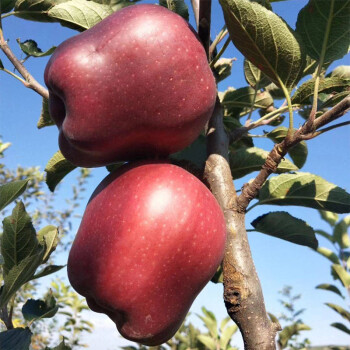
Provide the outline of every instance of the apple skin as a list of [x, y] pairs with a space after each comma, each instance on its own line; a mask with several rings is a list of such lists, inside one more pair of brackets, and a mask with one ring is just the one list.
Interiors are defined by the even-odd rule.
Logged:
[[172, 337], [181, 325], [194, 299], [214, 274], [223, 257], [226, 234], [225, 222], [222, 211], [215, 198], [202, 182], [182, 168], [166, 163], [144, 163], [124, 167], [109, 175], [102, 181], [93, 194], [88, 204], [68, 258], [68, 276], [72, 286], [80, 294], [86, 297], [89, 307], [94, 311], [107, 314], [115, 323], [121, 335], [130, 340], [151, 346], [159, 345]]
[[161, 6], [142, 4], [127, 7], [114, 13], [90, 29], [64, 42], [58, 46], [48, 63], [45, 72], [45, 82], [49, 90], [49, 105], [50, 115], [60, 130], [59, 141], [60, 149], [65, 157], [77, 166], [93, 167], [106, 165], [114, 162], [158, 156], [165, 156], [183, 149], [195, 140], [209, 119], [213, 110], [216, 98], [216, 89], [215, 80], [208, 65], [205, 52], [194, 31], [186, 21], [178, 15]]

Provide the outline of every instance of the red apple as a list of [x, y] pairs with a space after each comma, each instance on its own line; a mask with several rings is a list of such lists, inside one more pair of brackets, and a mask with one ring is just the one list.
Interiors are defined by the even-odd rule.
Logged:
[[181, 325], [194, 299], [214, 274], [223, 257], [226, 232], [223, 214], [216, 200], [209, 190], [196, 177], [179, 167], [165, 163], [141, 163], [123, 168], [105, 178], [94, 192], [88, 204], [78, 232], [69, 255], [68, 266], [69, 280], [76, 291], [86, 297], [88, 304], [92, 310], [107, 314], [116, 324], [119, 331], [125, 338], [147, 345], [159, 345], [172, 337]]
[[130, 6], [114, 13], [90, 29], [62, 43], [54, 52], [45, 70], [45, 81], [50, 93], [49, 102], [50, 114], [60, 130], [59, 141], [61, 150], [65, 157], [76, 165], [90, 167], [106, 165], [114, 162], [158, 155], [163, 156], [176, 152], [186, 147], [197, 137], [212, 113], [216, 97], [216, 87], [213, 75], [208, 65], [205, 52], [195, 33], [188, 23], [178, 15], [161, 6], [144, 4]]

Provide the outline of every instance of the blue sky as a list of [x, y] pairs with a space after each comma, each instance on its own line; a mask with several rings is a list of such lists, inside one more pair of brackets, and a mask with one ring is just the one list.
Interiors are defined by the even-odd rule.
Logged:
[[[326, 302], [345, 304], [333, 294], [315, 289], [319, 283], [333, 283], [329, 273], [330, 267], [329, 262], [307, 248], [295, 245], [257, 233], [251, 232], [249, 238], [256, 267], [260, 277], [266, 301], [267, 309], [274, 314], [279, 314], [281, 310], [278, 292], [285, 285], [293, 285], [295, 293], [302, 293], [302, 298], [298, 305], [306, 308], [303, 318], [304, 322], [312, 327], [312, 331], [303, 333], [312, 340], [313, 345], [323, 345], [331, 343], [347, 344], [349, 340], [343, 333], [329, 327], [329, 323], [342, 321], [338, 315], [323, 304]], [[40, 166], [43, 171], [48, 160], [57, 150], [57, 129], [53, 127], [37, 130], [36, 125], [41, 107], [41, 97], [23, 86], [15, 79], [0, 71], [0, 134], [3, 140], [13, 143], [3, 161], [11, 169], [18, 165], [27, 166]], [[308, 160], [302, 171], [314, 173], [350, 192], [349, 173], [350, 126], [327, 133], [308, 142], [309, 152]], [[25, 21], [12, 16], [3, 20], [4, 34], [17, 57], [24, 58], [16, 42], [17, 37], [22, 40], [34, 39], [43, 51], [77, 33], [57, 24], [48, 24]], [[106, 318], [92, 313], [88, 317], [97, 321], [99, 325], [93, 335], [86, 340], [94, 350], [116, 349], [123, 342], [113, 330], [114, 324]], [[226, 316], [222, 298], [222, 286], [209, 284], [196, 300], [191, 310], [192, 314], [191, 320], [200, 326], [200, 321], [193, 315], [204, 305], [208, 309], [214, 311], [219, 320]], [[231, 44], [223, 57], [237, 58], [233, 65], [233, 75], [220, 84], [219, 89], [223, 92], [229, 85], [237, 88], [246, 85], [242, 72], [243, 58]], [[306, 4], [306, 0], [291, 0], [274, 4], [274, 8], [294, 29], [298, 11]], [[306, 221], [313, 227], [328, 230], [328, 226], [321, 220], [317, 211], [311, 209], [294, 207], [281, 208]], [[26, 66], [34, 77], [43, 84], [43, 72], [48, 58], [28, 59]], [[212, 38], [219, 32], [223, 24], [223, 18], [218, 1], [213, 0], [212, 18]], [[80, 209], [81, 214], [90, 194], [107, 172], [102, 168], [93, 170], [93, 176], [89, 184], [86, 198]], [[58, 206], [64, 205], [64, 201], [77, 174], [73, 173], [66, 178], [60, 188]], [[247, 227], [250, 228], [250, 222], [260, 215], [281, 207], [256, 207], [247, 214]], [[258, 140], [255, 145], [269, 150], [272, 144], [269, 140]], [[234, 183], [239, 189], [253, 174]], [[331, 67], [341, 64], [350, 64], [348, 57], [334, 63]], [[12, 69], [8, 61], [1, 55], [5, 68]], [[241, 344], [240, 336], [236, 335], [232, 343]], [[296, 115], [295, 126], [299, 125], [304, 121]], [[105, 329], [111, 329], [110, 338], [106, 337]], [[320, 239], [320, 246], [327, 246], [327, 242]], [[80, 223], [75, 221], [74, 232]], [[65, 261], [66, 257], [61, 255], [60, 260]]]

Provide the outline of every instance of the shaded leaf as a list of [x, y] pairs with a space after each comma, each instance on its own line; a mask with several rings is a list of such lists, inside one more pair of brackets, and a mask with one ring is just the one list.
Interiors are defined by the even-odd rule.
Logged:
[[[236, 179], [240, 178], [254, 171], [259, 171], [264, 164], [269, 153], [269, 152], [259, 148], [255, 147], [251, 147], [249, 148], [241, 148], [237, 150], [230, 152], [229, 157], [229, 161], [232, 174], [233, 178]], [[298, 169], [293, 163], [286, 159], [283, 159], [277, 168], [277, 172], [280, 173], [298, 170]]]
[[182, 17], [187, 21], [189, 20], [189, 14], [188, 7], [185, 2], [184, 0], [159, 0], [159, 4], [164, 7], [165, 7], [181, 16]]
[[1, 14], [3, 14], [9, 12], [14, 8], [16, 1], [17, 0], [0, 0], [1, 2]]
[[54, 51], [56, 47], [54, 46], [52, 47], [48, 50], [44, 52], [39, 48], [37, 43], [33, 40], [27, 40], [23, 42], [20, 41], [20, 39], [15, 40], [17, 41], [22, 51], [28, 56], [38, 57], [42, 57], [51, 55]]
[[26, 321], [31, 321], [44, 318], [50, 318], [54, 316], [58, 311], [58, 307], [54, 298], [51, 293], [44, 300], [40, 300], [28, 299], [22, 308], [22, 313]]
[[280, 80], [288, 87], [294, 86], [300, 79], [304, 69], [306, 57], [300, 44], [294, 32], [279, 16], [256, 3], [243, 0], [220, 0], [223, 10], [226, 24], [232, 41], [239, 51], [251, 62], [268, 76], [272, 80], [278, 85]]
[[350, 211], [350, 195], [346, 191], [316, 175], [308, 173], [298, 172], [292, 174], [284, 174], [273, 177], [265, 182], [259, 193], [259, 200], [258, 204], [293, 205], [302, 206], [318, 209], [332, 211], [338, 213], [346, 213]]
[[[330, 77], [326, 78], [320, 79], [318, 92], [326, 93], [328, 94], [333, 93], [342, 92], [349, 89], [350, 85], [350, 79], [344, 79], [336, 77]], [[312, 104], [312, 97], [314, 94], [315, 80], [311, 79], [302, 84], [296, 91], [292, 98], [292, 104]]]
[[336, 328], [350, 335], [350, 329], [345, 326], [344, 324], [337, 322], [336, 323], [332, 323], [331, 326]]
[[350, 275], [344, 268], [344, 267], [339, 264], [333, 264], [332, 266], [332, 270], [335, 276], [340, 280], [344, 287], [349, 288], [350, 286]]
[[39, 119], [37, 123], [37, 128], [40, 129], [44, 127], [49, 126], [55, 125], [54, 121], [52, 120], [50, 115], [49, 110], [48, 100], [45, 98], [43, 98], [42, 102], [42, 106], [41, 113]]
[[48, 265], [43, 269], [38, 272], [31, 278], [32, 280], [47, 276], [48, 275], [52, 274], [60, 270], [66, 266], [67, 265]]
[[125, 164], [127, 163], [125, 162], [120, 162], [112, 164], [106, 166], [107, 171], [109, 171], [111, 173], [115, 171]]
[[221, 265], [217, 268], [217, 270], [211, 280], [211, 282], [216, 283], [223, 283], [223, 271]]
[[0, 186], [0, 210], [4, 209], [5, 207], [19, 197], [25, 190], [27, 186], [29, 179], [25, 179], [27, 180], [13, 181]]
[[269, 92], [272, 97], [277, 100], [285, 99], [285, 96], [282, 89], [275, 84], [273, 83], [270, 84], [265, 87], [265, 89], [268, 93]]
[[[242, 116], [250, 111], [252, 107], [255, 109], [260, 108], [265, 109], [273, 104], [273, 100], [269, 93], [265, 91], [255, 93], [255, 90], [249, 86], [250, 87], [244, 87], [237, 89], [230, 88], [220, 95], [220, 99], [221, 103], [225, 109], [225, 115], [228, 115], [238, 117]], [[254, 99], [255, 94], [256, 95], [255, 102]]]
[[251, 63], [249, 60], [245, 59], [244, 62], [244, 72], [245, 78], [247, 82], [251, 87], [260, 89], [265, 87], [271, 83], [270, 79], [263, 73], [262, 74], [261, 70]]
[[320, 60], [324, 47], [324, 62], [327, 63], [343, 57], [348, 51], [350, 43], [349, 26], [349, 21], [350, 1], [346, 0], [331, 0], [327, 1], [309, 0], [308, 4], [299, 12], [296, 26], [296, 30], [303, 39], [307, 53], [310, 57], [318, 61]]
[[329, 303], [325, 303], [325, 304], [336, 312], [340, 315], [345, 319], [350, 322], [350, 313], [340, 306], [335, 304]]
[[322, 219], [327, 222], [332, 226], [334, 226], [338, 220], [339, 217], [337, 213], [335, 213], [328, 211], [319, 210], [319, 214], [320, 214]]
[[330, 291], [333, 292], [337, 294], [344, 299], [344, 297], [341, 292], [335, 285], [327, 284], [321, 284], [319, 285], [314, 288], [319, 289]]
[[0, 350], [28, 350], [31, 342], [31, 339], [32, 333], [29, 328], [14, 328], [0, 333]]
[[328, 259], [332, 262], [336, 264], [339, 264], [339, 259], [337, 255], [331, 250], [327, 248], [323, 247], [319, 247], [317, 250], [317, 252]]
[[6, 217], [3, 222], [4, 231], [2, 236], [1, 245], [1, 251], [4, 261], [3, 269], [5, 277], [13, 267], [19, 264], [24, 259], [29, 256], [36, 254], [38, 247], [38, 243], [35, 230], [22, 202], [18, 202], [12, 212], [11, 216]]
[[65, 158], [60, 151], [57, 151], [49, 161], [46, 166], [45, 170], [47, 174], [46, 178], [46, 182], [49, 188], [53, 193], [58, 183], [69, 173], [77, 167], [74, 165]]
[[274, 237], [278, 238], [297, 244], [307, 246], [313, 249], [317, 249], [318, 242], [316, 238], [314, 230], [304, 221], [300, 219], [294, 217], [286, 212], [272, 212], [260, 216], [254, 220], [251, 224], [255, 229], [255, 230]]
[[350, 92], [348, 91], [342, 91], [344, 92], [337, 93], [333, 95], [329, 95], [331, 96], [323, 102], [322, 103], [322, 108], [329, 108], [334, 106], [345, 98], [349, 96], [350, 94]]
[[[308, 153], [308, 150], [307, 145], [305, 141], [302, 141], [297, 144], [289, 149], [288, 152], [294, 163], [299, 169], [302, 168], [306, 161]], [[287, 127], [280, 126], [271, 131], [265, 135], [276, 143], [279, 143], [283, 141], [287, 135], [288, 131]]]
[[217, 84], [226, 78], [231, 75], [232, 65], [233, 59], [224, 58], [220, 58], [214, 65], [213, 70], [214, 75], [216, 79]]
[[9, 301], [13, 294], [17, 292], [20, 287], [31, 279], [35, 272], [38, 266], [41, 264], [44, 253], [44, 249], [41, 249], [34, 255], [29, 256], [22, 260], [19, 264], [14, 266], [7, 274], [4, 279], [4, 283], [0, 297], [0, 307], [3, 307]]
[[99, 22], [108, 16], [113, 13], [112, 8], [106, 5], [90, 1], [84, 0], [69, 0], [69, 1], [60, 3], [51, 8], [48, 12], [49, 17], [59, 22], [63, 25], [73, 29], [83, 30], [88, 29], [92, 27]]
[[173, 159], [180, 161], [183, 160], [189, 161], [195, 165], [200, 169], [202, 169], [203, 168], [207, 157], [206, 138], [204, 135], [200, 135], [195, 141], [186, 148], [181, 151], [178, 152], [171, 155], [170, 158]]

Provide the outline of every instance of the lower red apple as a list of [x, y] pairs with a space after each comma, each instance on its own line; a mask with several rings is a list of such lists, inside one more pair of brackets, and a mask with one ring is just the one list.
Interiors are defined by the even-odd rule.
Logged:
[[68, 266], [68, 274], [71, 284], [77, 292], [86, 297], [88, 304], [92, 310], [107, 314], [116, 324], [119, 331], [125, 338], [147, 345], [159, 345], [172, 337], [181, 325], [194, 299], [214, 274], [223, 257], [226, 234], [225, 221], [221, 210], [215, 198], [202, 182], [182, 168], [166, 163], [141, 163], [134, 165], [128, 165], [107, 176], [96, 189], [88, 204], [78, 232], [69, 255]]

